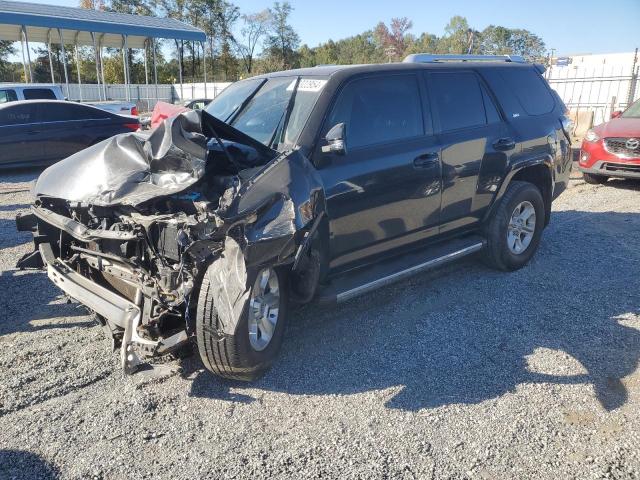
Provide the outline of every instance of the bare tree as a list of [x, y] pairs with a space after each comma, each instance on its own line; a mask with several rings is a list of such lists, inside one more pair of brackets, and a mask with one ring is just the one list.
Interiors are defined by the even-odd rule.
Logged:
[[237, 50], [242, 59], [245, 70], [247, 74], [251, 74], [253, 67], [253, 62], [258, 44], [262, 41], [269, 31], [270, 26], [272, 22], [272, 16], [268, 9], [255, 13], [241, 15], [244, 25], [241, 30], [242, 42], [237, 44]]

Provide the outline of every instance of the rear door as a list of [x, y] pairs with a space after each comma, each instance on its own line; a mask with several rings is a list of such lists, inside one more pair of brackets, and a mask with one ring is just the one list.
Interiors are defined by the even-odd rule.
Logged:
[[434, 125], [441, 151], [442, 177], [441, 233], [471, 225], [479, 221], [498, 189], [510, 155], [515, 146], [510, 130], [498, 110], [490, 92], [479, 76], [472, 70], [444, 70], [426, 74], [430, 96], [433, 100]]
[[342, 88], [330, 112], [323, 128], [322, 137], [336, 124], [346, 123], [347, 155], [323, 154], [319, 149], [315, 155], [325, 155], [325, 166], [319, 170], [325, 187], [330, 227], [332, 267], [337, 267], [373, 254], [377, 254], [436, 232], [440, 205], [440, 167], [437, 142], [431, 134], [431, 120], [423, 112], [424, 90], [420, 87], [419, 75], [402, 73], [371, 76], [351, 80]]
[[43, 131], [42, 135], [43, 141], [46, 145], [46, 158], [51, 161], [63, 159], [112, 134], [114, 120], [115, 116], [98, 109], [71, 102], [46, 102], [42, 104]]
[[42, 163], [43, 157], [43, 147], [40, 140], [41, 126], [38, 115], [38, 104], [30, 103], [20, 103], [16, 102], [0, 108], [0, 164], [21, 163]]

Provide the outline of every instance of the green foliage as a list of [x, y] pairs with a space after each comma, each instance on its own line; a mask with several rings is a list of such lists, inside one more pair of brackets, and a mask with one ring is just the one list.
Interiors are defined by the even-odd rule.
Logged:
[[[544, 60], [546, 48], [540, 37], [526, 30], [490, 25], [481, 31], [475, 30], [464, 17], [458, 15], [451, 18], [441, 37], [429, 32], [411, 34], [412, 22], [408, 17], [392, 18], [389, 24], [381, 22], [364, 32], [338, 40], [331, 39], [315, 47], [300, 44], [300, 38], [290, 20], [294, 9], [288, 1], [276, 1], [272, 7], [259, 12], [242, 14], [237, 6], [228, 0], [80, 0], [81, 7], [141, 15], [167, 16], [198, 27], [207, 34], [207, 44], [167, 40], [155, 42], [158, 71], [158, 80], [162, 83], [177, 82], [180, 77], [179, 65], [182, 58], [182, 78], [186, 82], [203, 80], [203, 69], [205, 61], [209, 81], [232, 81], [248, 76], [296, 67], [309, 67], [325, 64], [361, 64], [400, 61], [410, 53], [463, 54], [519, 54], [532, 61]], [[9, 63], [7, 58], [16, 52], [15, 45], [9, 42], [0, 41], [0, 81], [15, 81], [23, 76], [21, 62]], [[120, 83], [124, 81], [122, 52], [118, 49], [106, 49], [104, 53], [105, 80], [109, 83]], [[130, 50], [128, 54], [132, 83], [145, 83], [144, 64], [145, 54], [150, 67], [152, 63], [152, 51], [146, 50]], [[51, 82], [48, 53], [45, 48], [37, 50], [32, 66], [35, 81]], [[80, 51], [82, 81], [88, 83], [96, 82], [95, 59], [92, 48], [83, 47]], [[52, 52], [55, 81], [64, 81], [61, 52], [54, 43]], [[72, 46], [67, 46], [69, 82], [77, 82], [77, 70]], [[171, 51], [166, 60], [161, 53]]]

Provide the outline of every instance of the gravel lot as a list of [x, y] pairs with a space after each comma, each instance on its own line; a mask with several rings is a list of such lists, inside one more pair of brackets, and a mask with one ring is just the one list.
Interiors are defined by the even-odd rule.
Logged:
[[303, 307], [292, 314], [281, 357], [271, 372], [253, 385], [224, 382], [203, 371], [197, 356], [181, 361], [182, 373], [156, 380], [138, 375], [125, 378], [103, 332], [80, 307], [66, 303], [42, 272], [14, 270], [15, 259], [30, 250], [29, 235], [15, 233], [13, 217], [29, 205], [29, 183], [38, 173], [0, 174], [0, 479], [9, 478], [268, 478], [273, 477], [545, 479], [640, 478], [640, 299], [640, 251], [634, 243], [640, 238], [640, 184], [614, 180], [607, 186], [588, 186], [575, 176], [570, 189], [559, 198], [539, 252], [530, 266], [511, 274], [495, 272], [470, 259], [332, 308]]

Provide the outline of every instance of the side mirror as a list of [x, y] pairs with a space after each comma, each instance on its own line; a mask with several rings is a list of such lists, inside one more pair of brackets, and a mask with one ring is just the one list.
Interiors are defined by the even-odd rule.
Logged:
[[326, 135], [325, 139], [328, 144], [322, 147], [322, 153], [334, 153], [338, 155], [344, 155], [347, 153], [346, 132], [346, 123], [339, 123], [332, 127]]
[[611, 115], [611, 119], [613, 119], [617, 118], [621, 116], [623, 112], [621, 111], [614, 111]]

